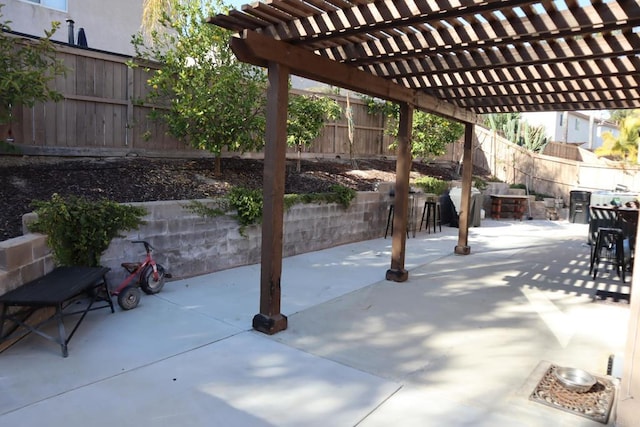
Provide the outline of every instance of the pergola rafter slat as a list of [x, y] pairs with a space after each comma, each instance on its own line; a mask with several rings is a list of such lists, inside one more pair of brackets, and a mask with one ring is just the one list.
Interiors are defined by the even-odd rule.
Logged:
[[[616, 85], [622, 82], [614, 76], [624, 77], [624, 88], [640, 82], [637, 57], [640, 53], [640, 4], [637, 0], [597, 1], [590, 2], [559, 0], [444, 0], [427, 2], [410, 0], [381, 0], [377, 1], [271, 0], [263, 4], [255, 4], [225, 17], [213, 17], [214, 23], [235, 30], [246, 28], [305, 49], [329, 60], [341, 62], [416, 90], [423, 90], [455, 103], [453, 86], [495, 85], [500, 86], [505, 79], [524, 83], [511, 88], [518, 88], [518, 95], [533, 93], [535, 88], [526, 86], [542, 79], [558, 82], [578, 76], [590, 80], [598, 75], [610, 79], [588, 87], [601, 88], [603, 84]], [[523, 107], [521, 103], [510, 105], [509, 98], [504, 98], [504, 106], [514, 111]], [[613, 101], [602, 98], [602, 108], [614, 105]], [[568, 90], [586, 90], [587, 86], [570, 86]], [[454, 78], [444, 78], [443, 74], [451, 74]], [[559, 98], [552, 105], [562, 104]], [[522, 66], [532, 66], [526, 71]]]

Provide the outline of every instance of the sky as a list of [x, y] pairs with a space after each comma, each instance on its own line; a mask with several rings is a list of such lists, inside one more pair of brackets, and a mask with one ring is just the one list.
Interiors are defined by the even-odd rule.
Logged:
[[257, 1], [258, 0], [227, 0], [223, 3], [227, 3], [232, 6], [236, 9], [241, 9], [242, 5], [253, 3]]

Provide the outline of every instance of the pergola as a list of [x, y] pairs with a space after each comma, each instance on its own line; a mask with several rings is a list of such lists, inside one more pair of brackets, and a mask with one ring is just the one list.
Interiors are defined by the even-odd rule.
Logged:
[[[470, 253], [467, 238], [472, 175], [471, 150], [475, 125], [482, 114], [508, 112], [628, 109], [640, 106], [640, 5], [638, 0], [424, 0], [268, 0], [212, 17], [208, 22], [239, 33], [232, 41], [232, 48], [239, 60], [267, 68], [269, 81], [264, 176], [264, 213], [263, 217], [260, 313], [254, 317], [253, 328], [271, 334], [287, 328], [287, 319], [280, 311], [280, 294], [288, 78], [293, 74], [398, 103], [401, 108], [397, 157], [396, 192], [394, 229], [406, 231], [409, 187], [411, 125], [415, 108], [465, 123], [462, 195], [458, 243], [454, 251], [462, 255]], [[406, 233], [393, 234], [391, 265], [386, 275], [387, 280], [406, 281], [408, 274], [404, 267]]]

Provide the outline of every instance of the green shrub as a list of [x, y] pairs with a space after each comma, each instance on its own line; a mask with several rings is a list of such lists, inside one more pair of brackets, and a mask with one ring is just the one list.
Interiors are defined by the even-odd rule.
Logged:
[[21, 154], [21, 150], [19, 148], [12, 144], [8, 142], [0, 140], [0, 153], [5, 154]]
[[[185, 208], [204, 217], [213, 217], [223, 215], [230, 210], [234, 210], [238, 213], [235, 216], [240, 226], [240, 234], [245, 235], [244, 231], [247, 226], [259, 223], [262, 219], [263, 207], [263, 198], [261, 190], [252, 190], [240, 187], [235, 187], [222, 199], [217, 201], [219, 207], [211, 208], [198, 201], [191, 201]], [[356, 191], [347, 187], [340, 185], [335, 185], [331, 187], [331, 192], [323, 193], [291, 194], [284, 195], [284, 208], [287, 210], [297, 203], [336, 203], [347, 209], [356, 195]]]
[[262, 218], [263, 206], [263, 198], [261, 190], [253, 190], [242, 187], [235, 187], [222, 198], [216, 200], [216, 207], [209, 207], [199, 201], [193, 200], [184, 208], [203, 217], [214, 217], [226, 214], [231, 211], [237, 212], [233, 217], [238, 221], [240, 234], [245, 237], [245, 230], [247, 226], [260, 223]]
[[39, 218], [29, 226], [30, 231], [43, 233], [47, 235], [47, 243], [52, 250], [54, 258], [57, 264], [65, 266], [99, 266], [100, 258], [102, 254], [108, 247], [113, 238], [118, 237], [120, 232], [135, 229], [144, 222], [141, 218], [147, 213], [144, 208], [120, 204], [109, 200], [91, 201], [78, 197], [72, 196], [65, 199], [58, 194], [54, 194], [49, 201], [34, 201], [32, 204]]
[[449, 187], [449, 182], [433, 177], [427, 176], [425, 177], [421, 177], [415, 180], [414, 184], [419, 188], [425, 193], [431, 193], [436, 195], [440, 195], [444, 193]]
[[481, 178], [477, 177], [473, 177], [473, 187], [474, 187], [479, 190], [485, 190], [488, 186], [487, 182]]
[[312, 203], [335, 203], [340, 205], [347, 210], [352, 200], [356, 197], [356, 191], [350, 188], [340, 185], [334, 185], [330, 187], [331, 192], [317, 193], [293, 194], [285, 195], [285, 209], [288, 209], [292, 206], [299, 203], [303, 203], [307, 204]]
[[241, 187], [233, 187], [226, 197], [230, 208], [237, 211], [236, 217], [242, 230], [249, 225], [260, 223], [262, 219], [263, 205], [263, 198], [262, 191], [258, 189], [253, 190]]

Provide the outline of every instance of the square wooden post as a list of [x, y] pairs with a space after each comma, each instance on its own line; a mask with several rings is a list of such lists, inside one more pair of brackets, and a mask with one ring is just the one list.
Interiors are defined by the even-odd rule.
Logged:
[[466, 122], [465, 127], [463, 161], [462, 187], [461, 196], [461, 211], [459, 214], [459, 228], [458, 243], [453, 252], [462, 255], [467, 255], [472, 251], [468, 245], [468, 235], [471, 200], [471, 193], [473, 166], [472, 151], [472, 144], [474, 137], [474, 124]]
[[283, 237], [283, 217], [286, 159], [286, 131], [288, 104], [288, 89], [289, 69], [277, 63], [269, 63], [268, 68], [267, 108], [266, 117], [266, 140], [264, 160], [264, 172], [263, 197], [264, 201], [262, 227], [261, 269], [260, 286], [260, 312], [253, 317], [253, 328], [264, 333], [273, 334], [287, 328], [287, 317], [280, 313], [281, 307], [281, 284]]
[[405, 267], [406, 244], [408, 219], [409, 179], [412, 162], [411, 151], [411, 146], [413, 115], [413, 106], [403, 102], [400, 106], [400, 117], [398, 133], [398, 144], [396, 166], [396, 177], [394, 201], [394, 210], [393, 229], [395, 232], [392, 237], [392, 252], [391, 267], [386, 273], [386, 279], [398, 282], [405, 282], [408, 278], [408, 273]]

